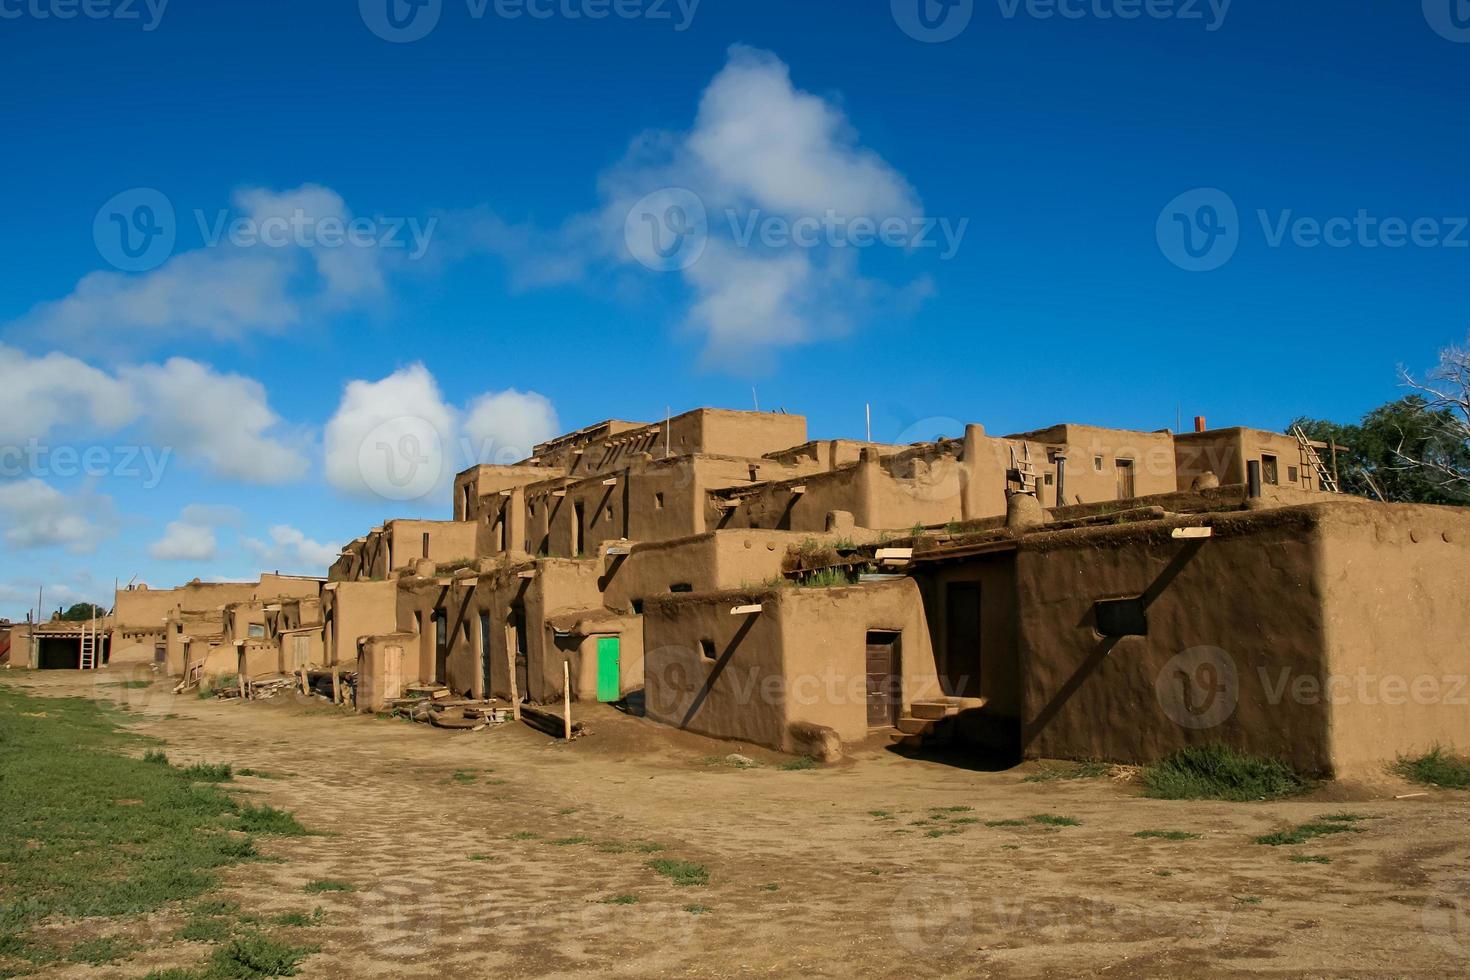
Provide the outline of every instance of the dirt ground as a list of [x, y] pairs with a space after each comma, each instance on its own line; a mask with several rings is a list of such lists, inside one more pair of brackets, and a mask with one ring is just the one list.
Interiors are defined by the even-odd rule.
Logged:
[[[1383, 775], [1288, 802], [1244, 804], [1152, 801], [1116, 778], [1023, 783], [1033, 765], [995, 773], [903, 758], [874, 745], [838, 767], [784, 772], [769, 752], [674, 732], [601, 706], [576, 706], [592, 735], [567, 745], [516, 725], [466, 734], [345, 713], [321, 701], [217, 702], [118, 685], [129, 674], [113, 669], [94, 673], [5, 671], [0, 679], [38, 694], [104, 696], [128, 705], [142, 733], [162, 739], [175, 762], [228, 762], [285, 777], [237, 779], [256, 799], [291, 811], [320, 838], [261, 838], [262, 850], [282, 861], [229, 868], [217, 896], [258, 915], [323, 906], [323, 923], [294, 937], [323, 946], [302, 968], [303, 977], [655, 976], [712, 977], [1438, 976], [1463, 974], [1470, 965], [1470, 794], [1442, 792], [1396, 801], [1418, 789]], [[149, 950], [114, 968], [69, 967], [50, 976], [137, 977], [164, 967], [197, 965], [208, 949], [168, 939], [180, 918], [161, 915], [126, 932], [156, 937]], [[1344, 810], [1368, 816], [1361, 831], [1288, 847], [1258, 846], [1252, 837]], [[650, 858], [686, 859], [708, 868], [708, 885], [682, 888], [647, 867]], [[710, 764], [708, 757], [738, 751], [762, 761], [753, 770]], [[308, 894], [303, 887], [317, 878], [351, 882], [357, 892]], [[1134, 838], [1140, 830], [1185, 831], [1203, 836], [1181, 841]], [[1051, 827], [1028, 820], [1038, 813], [1076, 818], [1080, 826]], [[1325, 856], [1331, 864], [1292, 862], [1292, 854]], [[986, 821], [1027, 819], [1025, 826], [986, 826]]]

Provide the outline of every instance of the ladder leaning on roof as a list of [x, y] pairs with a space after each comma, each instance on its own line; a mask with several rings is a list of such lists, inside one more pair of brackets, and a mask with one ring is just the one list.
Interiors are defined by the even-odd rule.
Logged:
[[1302, 458], [1303, 468], [1309, 467], [1316, 472], [1322, 490], [1333, 493], [1341, 493], [1336, 477], [1328, 468], [1300, 425], [1293, 425], [1291, 432], [1298, 442]]
[[82, 626], [79, 645], [79, 668], [83, 670], [89, 670], [98, 668], [98, 635], [97, 622], [95, 616]]

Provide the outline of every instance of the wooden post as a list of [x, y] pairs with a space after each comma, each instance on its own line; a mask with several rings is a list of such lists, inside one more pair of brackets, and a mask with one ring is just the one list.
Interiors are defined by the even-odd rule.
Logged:
[[299, 669], [300, 673], [300, 690], [303, 695], [309, 695], [310, 691], [306, 665], [302, 665]]
[[332, 681], [333, 703], [340, 704], [342, 700], [340, 670], [334, 666], [332, 673]]
[[243, 700], [247, 699], [247, 690], [245, 677], [243, 671], [240, 671], [237, 676], [239, 693], [241, 699]]
[[569, 667], [569, 662], [565, 660], [563, 665], [564, 681], [563, 704], [563, 715], [565, 735], [565, 740], [571, 740], [572, 733]]
[[508, 682], [513, 720], [520, 721], [521, 717], [520, 700], [517, 681], [516, 654], [514, 631], [508, 628], [505, 632], [506, 639], [507, 659], [509, 674]]

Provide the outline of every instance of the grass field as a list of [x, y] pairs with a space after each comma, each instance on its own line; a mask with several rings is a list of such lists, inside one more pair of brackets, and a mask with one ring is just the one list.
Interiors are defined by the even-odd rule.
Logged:
[[[121, 729], [128, 717], [105, 703], [80, 698], [40, 699], [0, 686], [0, 977], [21, 976], [50, 964], [66, 962], [101, 964], [124, 959], [134, 947], [125, 938], [88, 938], [63, 946], [39, 936], [38, 924], [60, 920], [127, 919], [198, 899], [215, 885], [217, 869], [259, 858], [254, 833], [305, 833], [293, 817], [276, 809], [241, 806], [221, 785], [230, 780], [229, 765], [198, 765], [180, 770], [156, 750], [143, 757], [150, 743]], [[204, 972], [176, 976], [257, 976], [290, 975], [268, 971], [291, 959], [289, 948], [253, 931], [237, 937], [232, 926], [227, 956], [216, 956]]]

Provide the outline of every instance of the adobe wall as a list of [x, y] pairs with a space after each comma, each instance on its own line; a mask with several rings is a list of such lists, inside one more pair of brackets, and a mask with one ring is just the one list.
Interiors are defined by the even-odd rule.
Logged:
[[[786, 751], [795, 749], [790, 724], [800, 722], [831, 728], [843, 741], [859, 741], [868, 737], [866, 687], [867, 632], [873, 629], [900, 633], [903, 704], [940, 694], [918, 587], [907, 579], [889, 583], [830, 589], [802, 589], [667, 596], [647, 601], [644, 616], [647, 714], [656, 721], [715, 737], [743, 740]], [[734, 607], [760, 602], [761, 614], [731, 615]]]
[[[1068, 424], [1005, 438], [1032, 443], [1032, 462], [1038, 473], [1043, 475], [1042, 504], [1047, 507], [1058, 506], [1055, 453], [1059, 450], [1067, 455], [1064, 490], [1067, 504], [1105, 502], [1119, 499], [1118, 461], [1133, 461], [1134, 498], [1176, 491], [1179, 487], [1177, 478], [1174, 436], [1167, 432], [1147, 432]], [[1049, 475], [1053, 482], [1047, 484], [1045, 477]]]
[[[1004, 552], [946, 564], [923, 567], [915, 577], [923, 594], [926, 616], [933, 640], [935, 661], [947, 695], [987, 699], [985, 713], [998, 718], [1017, 721], [1023, 713], [1019, 656], [1018, 607], [1015, 552]], [[956, 590], [979, 589], [978, 624], [961, 624], [958, 619], [969, 612]], [[979, 643], [973, 646], [963, 645], [965, 625], [979, 625]]]
[[[407, 567], [415, 561], [426, 558], [439, 563], [445, 563], [473, 559], [476, 555], [476, 526], [474, 522], [444, 521], [395, 520], [390, 522], [385, 530], [391, 537], [392, 572]], [[424, 542], [424, 535], [428, 536], [427, 555]]]
[[376, 582], [344, 582], [323, 593], [323, 655], [327, 665], [348, 663], [358, 658], [358, 643], [365, 637], [396, 632], [398, 628], [397, 601], [397, 581]]
[[635, 600], [671, 593], [676, 585], [689, 587], [680, 591], [703, 592], [760, 587], [780, 576], [787, 549], [809, 539], [836, 539], [839, 535], [810, 535], [799, 533], [745, 529], [721, 531], [666, 541], [651, 541], [633, 545], [629, 557], [608, 556], [602, 578], [604, 604], [613, 609], [631, 610]]
[[1330, 719], [1329, 742], [1338, 770], [1379, 769], [1401, 754], [1421, 754], [1437, 744], [1470, 752], [1470, 666], [1466, 637], [1470, 635], [1470, 512], [1460, 508], [1372, 503], [1340, 498], [1338, 503], [1318, 506], [1322, 543], [1327, 675], [1294, 681], [1289, 697], [1326, 702]]
[[[1016, 562], [1023, 704], [1023, 751], [1026, 757], [1093, 759], [1132, 763], [1152, 762], [1185, 745], [1222, 742], [1252, 753], [1284, 758], [1305, 772], [1329, 772], [1328, 713], [1320, 706], [1283, 706], [1272, 701], [1262, 680], [1283, 668], [1294, 674], [1320, 672], [1324, 662], [1320, 537], [1312, 508], [1297, 507], [1176, 521], [1039, 533], [1022, 538]], [[1140, 596], [1146, 601], [1147, 635], [1105, 639], [1096, 629], [1095, 601]], [[1171, 539], [1171, 526], [1211, 523], [1214, 537], [1193, 542]]]
[[[1277, 461], [1277, 486], [1312, 491], [1321, 491], [1317, 476], [1302, 458], [1300, 447], [1294, 436], [1258, 429], [1232, 427], [1198, 433], [1181, 433], [1175, 436], [1178, 489], [1189, 489], [1196, 478], [1206, 472], [1214, 473], [1222, 485], [1245, 483], [1247, 479], [1246, 464], [1253, 460], [1261, 461], [1267, 455], [1275, 456]], [[1320, 457], [1330, 470], [1330, 450], [1320, 449]], [[1263, 483], [1270, 483], [1267, 471], [1263, 465]], [[1296, 479], [1292, 480], [1292, 471], [1296, 471]]]

